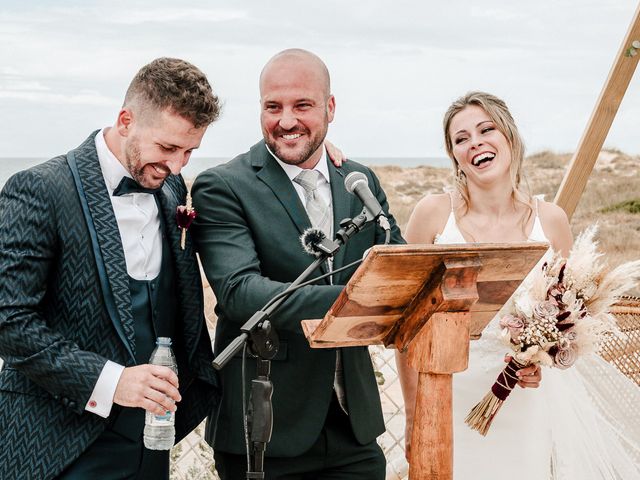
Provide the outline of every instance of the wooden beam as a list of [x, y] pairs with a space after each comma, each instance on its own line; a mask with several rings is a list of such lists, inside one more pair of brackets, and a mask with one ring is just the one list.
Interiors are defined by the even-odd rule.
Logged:
[[565, 210], [570, 219], [573, 215], [608, 133], [640, 58], [640, 50], [631, 57], [628, 53], [633, 41], [640, 41], [640, 5], [639, 5], [602, 90], [596, 104], [589, 121], [561, 184], [554, 201]]

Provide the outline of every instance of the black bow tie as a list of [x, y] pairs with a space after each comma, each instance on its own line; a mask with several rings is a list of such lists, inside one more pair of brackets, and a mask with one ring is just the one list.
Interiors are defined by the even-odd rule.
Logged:
[[120, 196], [131, 193], [142, 193], [153, 194], [160, 191], [161, 187], [156, 188], [154, 189], [146, 188], [138, 184], [136, 181], [129, 177], [123, 177], [118, 185], [113, 192], [113, 196]]

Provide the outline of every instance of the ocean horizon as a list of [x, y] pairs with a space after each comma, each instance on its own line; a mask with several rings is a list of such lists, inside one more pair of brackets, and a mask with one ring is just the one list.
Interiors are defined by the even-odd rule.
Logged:
[[[436, 157], [352, 157], [351, 160], [370, 166], [381, 166], [386, 165], [404, 167], [410, 167], [427, 166], [445, 168], [450, 168], [450, 161], [448, 158]], [[0, 157], [0, 189], [11, 176], [19, 171], [24, 170], [48, 160], [47, 158], [29, 157]], [[182, 172], [185, 179], [193, 179], [201, 172], [211, 167], [222, 164], [230, 160], [230, 157], [197, 157], [191, 159]]]

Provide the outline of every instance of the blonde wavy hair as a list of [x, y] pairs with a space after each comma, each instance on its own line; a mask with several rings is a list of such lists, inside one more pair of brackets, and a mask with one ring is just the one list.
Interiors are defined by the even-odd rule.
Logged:
[[453, 153], [453, 144], [449, 130], [451, 122], [456, 115], [469, 106], [476, 106], [482, 108], [495, 124], [498, 129], [506, 138], [510, 146], [511, 153], [510, 177], [512, 188], [512, 198], [514, 203], [520, 203], [527, 207], [529, 213], [523, 216], [521, 224], [524, 233], [527, 224], [533, 212], [531, 196], [528, 189], [526, 180], [522, 171], [525, 149], [524, 143], [513, 118], [505, 102], [496, 96], [481, 91], [473, 91], [459, 98], [452, 103], [446, 112], [443, 119], [443, 127], [446, 151], [453, 164], [455, 180], [455, 186], [463, 201], [464, 215], [469, 211], [470, 197], [466, 177], [459, 167]]

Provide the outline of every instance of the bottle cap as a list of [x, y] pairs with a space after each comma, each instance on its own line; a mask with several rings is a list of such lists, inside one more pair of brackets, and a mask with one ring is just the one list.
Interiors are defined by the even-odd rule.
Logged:
[[171, 338], [167, 337], [158, 337], [156, 341], [157, 346], [158, 345], [167, 346], [171, 346], [172, 343]]

